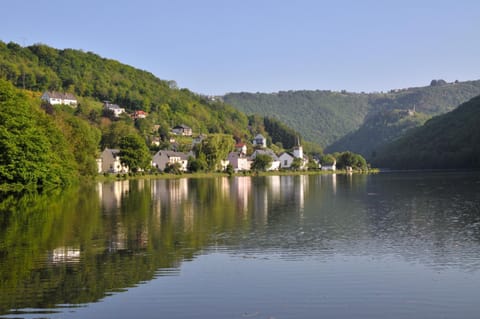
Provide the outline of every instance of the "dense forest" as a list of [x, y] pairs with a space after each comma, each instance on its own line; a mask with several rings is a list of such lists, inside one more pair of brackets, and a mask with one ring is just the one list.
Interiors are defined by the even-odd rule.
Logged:
[[[261, 93], [231, 93], [224, 96], [224, 101], [249, 114], [257, 114], [277, 118], [300, 133], [308, 141], [312, 141], [324, 147], [326, 152], [333, 152], [349, 150], [359, 153], [368, 158], [372, 157], [378, 147], [400, 136], [409, 129], [421, 125], [432, 116], [450, 111], [460, 104], [480, 94], [480, 81], [475, 81], [448, 83], [442, 80], [433, 80], [429, 86], [423, 87], [394, 90], [384, 93], [359, 93], [324, 91], [292, 91], [269, 94]], [[414, 116], [409, 115], [414, 110]]]
[[480, 122], [480, 95], [463, 104], [451, 112], [430, 119], [421, 127], [411, 130], [404, 136], [382, 148], [373, 159], [375, 165], [381, 167], [399, 169], [447, 169], [470, 168], [480, 168], [480, 130], [478, 126]]
[[11, 42], [7, 44], [0, 41], [0, 78], [12, 82], [16, 87], [39, 92], [49, 90], [74, 93], [78, 96], [87, 98], [81, 106], [81, 111], [87, 115], [95, 116], [93, 111], [102, 112], [91, 101], [109, 101], [127, 109], [126, 111], [143, 110], [152, 114], [150, 120], [164, 127], [171, 127], [183, 123], [193, 128], [196, 132], [209, 133], [227, 133], [242, 138], [248, 135], [247, 127], [248, 121], [244, 114], [223, 103], [210, 100], [205, 97], [193, 93], [186, 89], [179, 89], [174, 81], [168, 81], [160, 80], [152, 74], [121, 63], [114, 60], [103, 58], [91, 52], [69, 49], [59, 50], [40, 44], [24, 47]]

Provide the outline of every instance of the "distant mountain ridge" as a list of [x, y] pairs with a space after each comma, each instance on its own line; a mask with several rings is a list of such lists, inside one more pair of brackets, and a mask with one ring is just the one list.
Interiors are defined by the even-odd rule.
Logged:
[[268, 94], [264, 93], [229, 93], [223, 97], [225, 102], [248, 114], [259, 114], [278, 118], [285, 123], [302, 134], [306, 140], [312, 141], [326, 147], [325, 151], [330, 152], [350, 150], [361, 154], [367, 158], [372, 158], [380, 147], [404, 134], [409, 129], [421, 125], [432, 116], [442, 114], [452, 110], [459, 105], [480, 94], [480, 81], [471, 81], [448, 83], [442, 80], [433, 80], [429, 86], [395, 90], [384, 93], [357, 93], [325, 91], [291, 91]]
[[480, 168], [480, 97], [479, 95], [450, 112], [430, 119], [422, 126], [409, 131], [406, 135], [391, 143], [381, 148], [373, 160], [377, 167], [400, 169], [453, 169]]

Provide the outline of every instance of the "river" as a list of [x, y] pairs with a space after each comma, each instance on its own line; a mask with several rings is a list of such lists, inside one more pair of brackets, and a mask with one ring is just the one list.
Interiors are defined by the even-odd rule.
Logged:
[[411, 172], [368, 175], [318, 175], [122, 181], [90, 185], [55, 193], [3, 198], [0, 204], [0, 318], [355, 318], [478, 318], [480, 308], [480, 172]]

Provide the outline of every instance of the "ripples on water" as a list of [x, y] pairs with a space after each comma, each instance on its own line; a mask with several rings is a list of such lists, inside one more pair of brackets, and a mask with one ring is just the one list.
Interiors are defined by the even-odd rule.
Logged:
[[480, 291], [480, 176], [476, 173], [405, 173], [367, 176], [280, 176], [261, 178], [239, 177], [230, 179], [135, 181], [99, 185], [98, 190], [67, 195], [41, 202], [37, 199], [22, 206], [4, 208], [0, 261], [1, 270], [0, 309], [7, 317], [44, 318], [112, 318], [130, 318], [141, 313], [142, 318], [317, 318], [321, 315], [326, 318], [475, 318], [480, 310], [476, 297]]

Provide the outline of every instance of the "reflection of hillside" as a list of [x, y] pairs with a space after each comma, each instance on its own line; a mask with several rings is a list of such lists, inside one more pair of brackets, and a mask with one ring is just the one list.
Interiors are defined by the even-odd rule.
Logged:
[[313, 176], [238, 177], [228, 178], [131, 181], [102, 184], [95, 191], [91, 189], [54, 196], [25, 199], [1, 203], [0, 262], [0, 314], [11, 308], [39, 307], [47, 305], [92, 302], [100, 299], [110, 292], [130, 287], [164, 273], [163, 269], [171, 270], [212, 246], [221, 246], [231, 253], [249, 251], [272, 252], [296, 256], [317, 256], [320, 260], [335, 254], [372, 255], [393, 254], [429, 265], [463, 262], [454, 266], [478, 268], [478, 251], [480, 240], [480, 184], [472, 177], [464, 176], [457, 180], [438, 175], [414, 178], [403, 175], [354, 176], [340, 175], [319, 175]]

